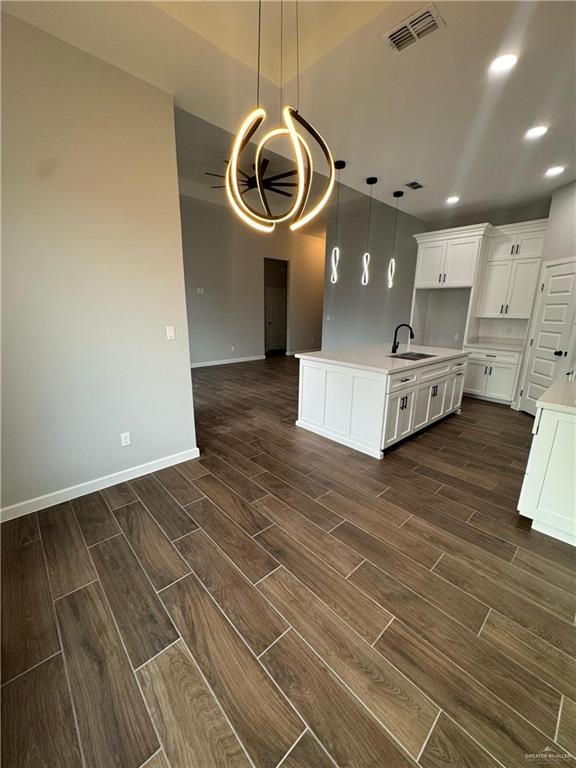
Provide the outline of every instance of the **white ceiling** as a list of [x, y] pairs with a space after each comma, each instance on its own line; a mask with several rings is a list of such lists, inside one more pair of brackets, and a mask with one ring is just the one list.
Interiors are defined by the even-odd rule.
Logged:
[[[300, 111], [326, 137], [336, 157], [348, 161], [341, 180], [353, 188], [366, 191], [365, 176], [376, 175], [380, 180], [374, 195], [390, 203], [392, 190], [415, 178], [426, 185], [422, 191], [406, 193], [400, 208], [430, 221], [446, 214], [445, 197], [455, 194], [460, 196], [459, 212], [466, 213], [548, 197], [554, 189], [576, 178], [576, 53], [575, 48], [576, 2], [440, 2], [436, 4], [447, 25], [399, 54], [388, 48], [383, 36], [389, 29], [425, 3], [337, 3], [300, 0], [302, 58]], [[254, 50], [255, 34], [247, 34], [256, 18], [256, 3], [45, 2], [4, 2], [3, 9], [174, 94], [176, 105], [226, 130], [234, 132], [255, 98]], [[262, 81], [262, 96], [272, 122], [278, 118], [278, 70], [274, 70], [273, 52], [278, 42], [266, 37], [263, 50], [264, 71], [271, 77]], [[492, 58], [505, 52], [516, 52], [520, 59], [513, 72], [495, 79], [487, 74]], [[526, 128], [542, 122], [551, 126], [547, 136], [531, 144], [522, 139]], [[551, 165], [565, 165], [567, 170], [560, 178], [543, 179], [544, 170]], [[291, 44], [288, 22], [293, 23], [294, 3], [286, 3], [285, 45]], [[294, 103], [296, 91], [294, 80], [285, 87], [286, 98]], [[264, 3], [264, 12], [270, 19], [279, 4]], [[293, 51], [287, 50], [285, 68], [289, 69]]]

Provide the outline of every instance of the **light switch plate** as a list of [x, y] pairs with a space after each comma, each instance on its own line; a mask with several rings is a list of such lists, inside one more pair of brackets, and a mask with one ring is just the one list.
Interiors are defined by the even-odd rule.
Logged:
[[166, 326], [166, 336], [167, 340], [175, 340], [176, 337], [175, 332], [175, 326], [171, 325], [167, 325], [169, 326]]

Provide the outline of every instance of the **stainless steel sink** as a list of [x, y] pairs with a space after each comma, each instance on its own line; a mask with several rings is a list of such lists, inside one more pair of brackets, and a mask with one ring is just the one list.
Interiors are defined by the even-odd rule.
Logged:
[[392, 357], [409, 360], [418, 360], [428, 358], [436, 356], [435, 355], [413, 352], [405, 352], [407, 353], [395, 354], [390, 356]]

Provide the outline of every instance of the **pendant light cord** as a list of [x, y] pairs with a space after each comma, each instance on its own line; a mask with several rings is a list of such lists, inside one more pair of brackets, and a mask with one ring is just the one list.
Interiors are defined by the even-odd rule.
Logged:
[[393, 257], [396, 258], [396, 244], [397, 226], [398, 214], [399, 196], [396, 199], [396, 206], [394, 222], [393, 239]]
[[370, 188], [369, 204], [368, 217], [367, 231], [366, 240], [366, 245], [365, 250], [368, 251], [369, 249], [369, 243], [370, 233], [371, 221], [372, 199], [372, 185]]
[[336, 183], [337, 187], [337, 197], [336, 220], [336, 228], [335, 226], [336, 234], [336, 244], [339, 245], [339, 212], [340, 190], [340, 168], [337, 171], [337, 179]]
[[280, 0], [280, 119], [282, 115], [283, 97], [283, 0]]
[[296, 111], [299, 112], [300, 102], [300, 68], [299, 45], [299, 0], [296, 0], [296, 54], [297, 84], [297, 90]]
[[260, 108], [260, 79], [261, 57], [261, 22], [262, 0], [259, 0], [258, 7], [258, 25], [257, 48], [257, 88], [256, 99], [257, 107]]

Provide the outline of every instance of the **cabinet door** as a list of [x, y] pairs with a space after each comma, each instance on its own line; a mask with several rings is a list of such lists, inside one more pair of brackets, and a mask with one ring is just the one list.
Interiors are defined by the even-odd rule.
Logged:
[[415, 390], [405, 390], [389, 396], [388, 407], [384, 440], [384, 447], [393, 443], [409, 435], [412, 430], [412, 420]]
[[443, 283], [443, 287], [468, 287], [473, 285], [480, 239], [476, 237], [472, 238], [449, 240], [447, 244], [444, 266]]
[[508, 291], [513, 261], [486, 262], [478, 309], [476, 314], [480, 317], [503, 317], [508, 297]]
[[532, 306], [540, 272], [540, 260], [536, 259], [520, 260], [513, 262], [511, 273], [510, 283], [505, 311], [505, 316], [510, 318], [527, 319], [531, 317]]
[[451, 410], [461, 407], [465, 378], [465, 374], [462, 372], [460, 372], [455, 374], [454, 386], [453, 387], [451, 404], [450, 409]]
[[428, 417], [432, 385], [428, 384], [424, 384], [417, 389], [414, 396], [413, 419], [412, 428], [413, 426], [413, 431], [426, 425], [428, 421]]
[[540, 258], [543, 250], [544, 236], [544, 232], [542, 231], [528, 233], [516, 237], [515, 258]]
[[488, 374], [486, 378], [486, 383], [485, 396], [497, 398], [509, 401], [513, 401], [515, 379], [516, 379], [517, 366], [512, 364], [500, 363], [490, 363], [488, 366]]
[[444, 270], [444, 257], [447, 243], [433, 243], [420, 245], [418, 250], [416, 276], [415, 279], [415, 287], [441, 287]]
[[516, 238], [508, 235], [501, 234], [490, 238], [487, 256], [487, 261], [496, 261], [505, 260], [513, 258], [517, 242]]
[[448, 379], [443, 379], [431, 385], [430, 398], [430, 403], [428, 415], [428, 421], [432, 421], [443, 415], [445, 411], [445, 404], [447, 392]]
[[477, 360], [469, 359], [468, 361], [464, 387], [464, 391], [476, 395], [483, 395], [485, 392], [487, 378], [486, 374], [488, 367], [486, 362]]

